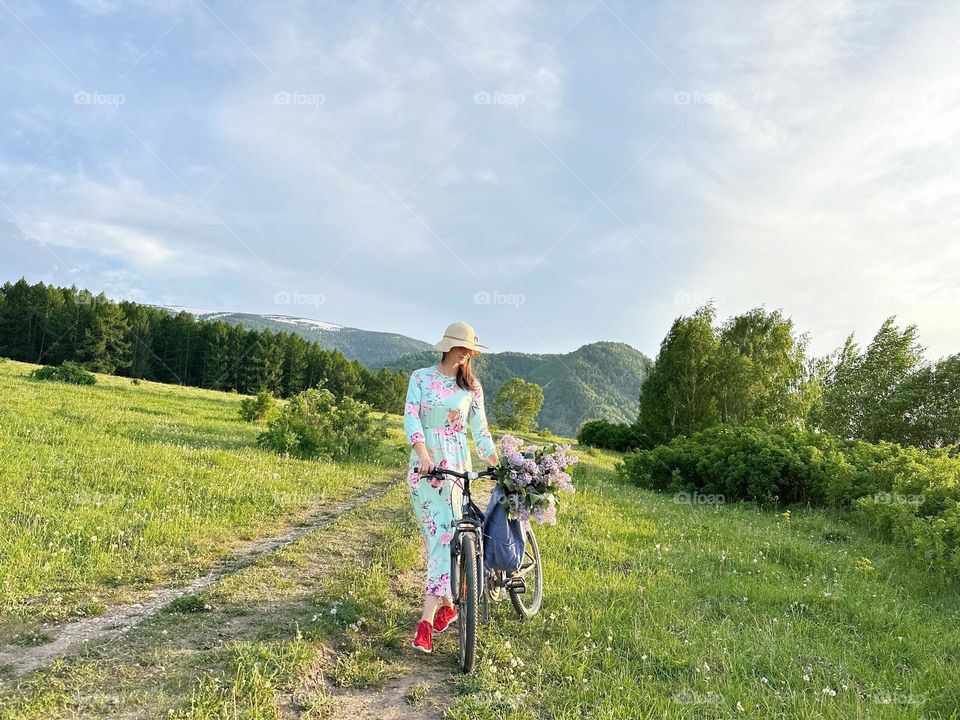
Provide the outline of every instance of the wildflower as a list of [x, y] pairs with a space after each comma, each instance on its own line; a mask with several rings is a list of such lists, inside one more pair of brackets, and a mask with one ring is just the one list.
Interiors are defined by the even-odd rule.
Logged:
[[742, 705], [740, 701], [739, 700], [736, 704], [736, 710], [739, 712], [745, 712], [745, 709]]
[[827, 687], [823, 689], [822, 693], [831, 697], [833, 697], [837, 695], [837, 691], [831, 688]]

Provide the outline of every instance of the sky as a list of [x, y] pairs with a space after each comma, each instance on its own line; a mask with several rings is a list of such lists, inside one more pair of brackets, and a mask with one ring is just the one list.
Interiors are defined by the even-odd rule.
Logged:
[[865, 345], [888, 315], [917, 326], [930, 359], [960, 351], [960, 4], [953, 2], [702, 2], [367, 0], [356, 2], [221, 2], [217, 0], [0, 0], [0, 279], [77, 285], [121, 299], [208, 309], [293, 315], [436, 341], [450, 321], [467, 320], [491, 351], [564, 352], [600, 339], [626, 342], [654, 357], [673, 320], [712, 300], [721, 319], [757, 307], [782, 310], [808, 338], [811, 354], [828, 354], [851, 332]]

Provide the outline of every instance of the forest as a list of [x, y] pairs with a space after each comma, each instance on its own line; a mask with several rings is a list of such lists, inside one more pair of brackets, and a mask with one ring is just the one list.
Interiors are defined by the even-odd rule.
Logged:
[[174, 315], [160, 308], [128, 301], [114, 302], [101, 293], [95, 295], [86, 290], [28, 283], [24, 278], [0, 287], [0, 356], [31, 363], [58, 365], [67, 360], [81, 363], [92, 371], [160, 382], [250, 394], [264, 389], [279, 397], [291, 397], [308, 388], [325, 387], [338, 398], [351, 397], [368, 403], [377, 410], [395, 412], [402, 404], [407, 380], [404, 373], [385, 369], [374, 371], [334, 350], [328, 350], [293, 333], [252, 330], [218, 321], [199, 321], [186, 311]]

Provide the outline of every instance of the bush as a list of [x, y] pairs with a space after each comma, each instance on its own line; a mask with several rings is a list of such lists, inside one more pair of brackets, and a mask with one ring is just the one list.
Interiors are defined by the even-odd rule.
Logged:
[[620, 451], [625, 451], [647, 446], [636, 425], [614, 423], [604, 420], [588, 420], [581, 425], [577, 435], [577, 442], [582, 445]]
[[242, 419], [248, 422], [258, 422], [264, 419], [270, 420], [277, 415], [277, 403], [272, 394], [265, 390], [261, 390], [255, 397], [249, 398], [244, 398], [240, 403], [239, 412]]
[[928, 451], [884, 442], [845, 441], [828, 434], [742, 426], [719, 425], [689, 436], [682, 436], [653, 449], [627, 453], [617, 468], [622, 477], [640, 486], [665, 491], [724, 495], [727, 500], [750, 500], [765, 504], [801, 502], [852, 510], [856, 519], [889, 539], [911, 547], [933, 567], [960, 572], [960, 458], [955, 447]]
[[384, 419], [377, 421], [371, 414], [371, 407], [365, 403], [347, 397], [337, 402], [334, 395], [327, 389], [310, 389], [297, 395], [290, 400], [276, 418], [270, 421], [267, 428], [258, 438], [258, 444], [264, 448], [304, 458], [317, 458], [337, 460], [349, 457], [362, 458], [371, 456], [379, 447], [387, 432]]
[[37, 369], [30, 373], [30, 377], [40, 380], [48, 380], [80, 385], [94, 385], [97, 381], [95, 375], [86, 370], [82, 365], [72, 361], [65, 361], [59, 366], [45, 366]]

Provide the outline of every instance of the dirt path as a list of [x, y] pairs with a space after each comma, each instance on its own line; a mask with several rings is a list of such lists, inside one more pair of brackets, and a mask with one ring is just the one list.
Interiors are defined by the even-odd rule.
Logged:
[[[350, 718], [357, 720], [369, 719], [376, 720], [431, 720], [441, 718], [446, 707], [453, 703], [454, 698], [450, 680], [452, 668], [447, 658], [427, 658], [418, 654], [402, 675], [391, 679], [381, 687], [369, 690], [351, 690], [334, 692], [337, 703], [337, 717]], [[423, 689], [423, 700], [419, 702], [412, 701], [415, 685]]]
[[14, 679], [50, 664], [59, 658], [79, 652], [91, 642], [114, 640], [164, 608], [177, 598], [203, 591], [220, 579], [250, 565], [261, 557], [297, 541], [305, 535], [328, 525], [341, 515], [380, 497], [395, 486], [394, 482], [377, 484], [360, 495], [308, 516], [303, 521], [279, 535], [250, 542], [242, 546], [227, 560], [217, 565], [208, 573], [183, 586], [156, 588], [144, 602], [110, 608], [103, 615], [70, 622], [49, 629], [52, 640], [42, 645], [30, 647], [10, 646], [0, 649], [0, 665], [7, 679]]

